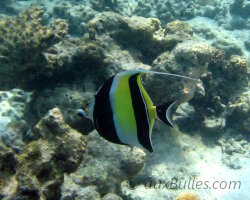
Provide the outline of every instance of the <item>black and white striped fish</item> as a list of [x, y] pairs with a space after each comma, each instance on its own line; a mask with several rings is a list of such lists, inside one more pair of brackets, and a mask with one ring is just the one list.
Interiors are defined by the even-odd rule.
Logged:
[[83, 110], [79, 108], [78, 114], [84, 117], [86, 117], [92, 120], [98, 133], [107, 140], [114, 143], [140, 147], [146, 149], [150, 152], [153, 152], [151, 136], [155, 118], [159, 119], [169, 126], [173, 127], [173, 124], [170, 119], [171, 110], [176, 103], [176, 101], [171, 101], [159, 106], [154, 106], [149, 96], [143, 86], [140, 79], [142, 74], [151, 73], [158, 74], [162, 74], [195, 80], [191, 78], [174, 74], [164, 73], [141, 69], [134, 70], [130, 70], [119, 73], [112, 77], [103, 84], [96, 93], [92, 102], [88, 109]]

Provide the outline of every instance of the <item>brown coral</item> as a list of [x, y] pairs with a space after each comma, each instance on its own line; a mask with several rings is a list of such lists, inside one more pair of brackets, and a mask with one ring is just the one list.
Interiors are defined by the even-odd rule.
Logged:
[[[56, 43], [60, 41], [62, 37], [66, 35], [68, 31], [68, 24], [62, 20], [58, 19], [52, 22], [50, 26], [44, 26], [42, 23], [42, 15], [44, 11], [32, 5], [28, 10], [22, 12], [16, 17], [9, 17], [0, 21], [0, 73], [1, 87], [6, 88], [7, 86], [12, 87], [11, 85], [29, 81], [36, 78], [36, 76], [47, 76], [51, 74], [47, 68], [46, 70], [46, 59], [42, 53], [51, 46]], [[22, 76], [22, 79], [18, 78]]]
[[167, 24], [165, 30], [165, 34], [175, 34], [180, 32], [183, 33], [187, 34], [191, 36], [193, 35], [193, 31], [189, 24], [187, 22], [178, 20], [176, 20]]
[[241, 79], [246, 77], [247, 75], [248, 70], [248, 66], [247, 59], [244, 57], [236, 55], [232, 55], [230, 58], [227, 68], [226, 69], [228, 70], [226, 70], [229, 77], [230, 78], [234, 78]]

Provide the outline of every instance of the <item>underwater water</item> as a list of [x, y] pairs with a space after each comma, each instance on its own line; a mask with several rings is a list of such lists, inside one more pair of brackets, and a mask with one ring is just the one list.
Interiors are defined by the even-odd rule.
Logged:
[[[149, 200], [153, 199], [176, 200], [248, 200], [250, 196], [250, 84], [249, 80], [250, 44], [250, 0], [244, 0], [110, 0], [22, 0], [0, 0], [0, 199], [20, 200], [24, 199], [99, 200]], [[156, 74], [142, 75], [142, 82], [154, 105], [160, 105], [177, 99], [177, 105], [171, 115], [174, 127], [167, 126], [159, 120], [155, 121], [152, 133], [152, 143], [154, 151], [151, 153], [145, 149], [112, 143], [100, 136], [90, 120], [77, 115], [77, 109], [83, 109], [89, 106], [95, 93], [103, 83], [116, 74], [126, 70], [134, 70], [138, 68], [161, 72], [177, 74], [194, 78], [198, 81]], [[114, 113], [123, 116], [124, 112]], [[121, 110], [127, 111], [120, 105]]]

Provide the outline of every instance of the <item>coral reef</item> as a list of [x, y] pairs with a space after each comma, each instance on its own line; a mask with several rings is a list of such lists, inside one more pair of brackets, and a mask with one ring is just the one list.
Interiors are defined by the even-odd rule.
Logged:
[[[195, 115], [192, 115], [193, 119], [197, 122], [197, 127], [199, 127], [199, 131], [203, 127], [205, 132], [215, 133], [225, 128], [230, 127], [227, 117], [230, 112], [230, 102], [235, 101], [235, 99], [242, 91], [247, 90], [248, 84], [248, 65], [247, 60], [243, 56], [233, 55], [228, 59], [225, 59], [224, 52], [219, 50], [215, 50], [210, 57], [210, 62], [208, 62], [207, 69], [202, 75], [201, 78], [202, 83], [197, 87], [193, 98], [189, 104], [193, 106], [199, 117], [195, 117]], [[237, 123], [237, 125], [241, 126], [241, 130], [244, 130], [243, 126], [238, 125], [242, 123]], [[202, 66], [202, 63], [197, 65]], [[181, 126], [181, 123], [176, 122]], [[193, 62], [196, 59], [192, 59]], [[199, 69], [196, 66], [195, 69]], [[234, 81], [234, 84], [231, 82]]]
[[[70, 86], [45, 89], [34, 95], [33, 99], [28, 110], [32, 110], [33, 116], [27, 118], [32, 119], [39, 118], [44, 115], [47, 111], [55, 106], [59, 106], [63, 111], [67, 123], [79, 130], [83, 130], [80, 126], [79, 120], [74, 117], [75, 109], [88, 105], [90, 98], [86, 96], [85, 90], [95, 91], [99, 88], [94, 85], [101, 85], [103, 81], [121, 70], [127, 69], [131, 69], [139, 67], [149, 69], [151, 64], [154, 71], [168, 71], [174, 73], [186, 75], [191, 77], [198, 78], [205, 72], [209, 64], [219, 60], [224, 60], [220, 56], [220, 52], [206, 43], [202, 42], [197, 42], [193, 36], [193, 32], [190, 26], [186, 23], [181, 21], [177, 21], [167, 24], [166, 29], [162, 28], [158, 19], [147, 19], [140, 17], [135, 17], [128, 18], [109, 12], [105, 12], [98, 15], [88, 23], [88, 34], [83, 37], [80, 45], [71, 40], [59, 42], [62, 46], [67, 45], [58, 49], [74, 49], [69, 52], [77, 58], [79, 70], [76, 77], [84, 77], [86, 81], [75, 78], [72, 84], [80, 86], [69, 89]], [[146, 80], [148, 90], [152, 95], [153, 101], [157, 104], [165, 102], [166, 93], [171, 98], [178, 98], [180, 103], [190, 100], [194, 95], [196, 82], [182, 80], [181, 84], [167, 77], [163, 82], [162, 77], [157, 78], [153, 76], [153, 82]], [[83, 73], [88, 69], [88, 74], [95, 73], [95, 77], [89, 78]], [[203, 85], [200, 85], [200, 91], [204, 93]], [[75, 50], [79, 45], [82, 52]], [[60, 55], [56, 50], [52, 50], [56, 55]], [[69, 55], [68, 50], [63, 55]], [[62, 55], [60, 60], [64, 60]], [[167, 83], [168, 88], [164, 87]], [[82, 87], [86, 89], [78, 89]], [[97, 64], [100, 67], [96, 68]], [[65, 67], [67, 65], [61, 64]]]
[[[209, 63], [213, 61], [214, 55], [217, 55], [217, 50], [213, 48], [209, 45], [205, 43], [193, 41], [186, 41], [177, 45], [171, 53], [167, 52], [160, 55], [153, 61], [152, 66], [152, 70], [157, 71], [167, 71], [173, 73], [185, 75], [195, 78], [199, 78], [205, 72], [207, 68]], [[159, 77], [153, 79], [153, 82], [148, 89], [152, 94], [155, 104], [165, 103], [167, 95], [169, 99], [178, 99], [180, 103], [190, 100], [194, 95], [194, 93], [197, 83], [196, 81], [185, 80], [181, 80], [181, 83], [176, 81], [176, 78], [167, 77], [163, 79], [160, 75]], [[164, 90], [166, 92], [160, 92]], [[166, 84], [168, 86], [166, 89]]]
[[88, 24], [88, 30], [90, 38], [94, 38], [98, 36], [105, 36], [109, 33], [110, 36], [117, 42], [126, 47], [130, 46], [142, 51], [143, 54], [149, 58], [156, 55], [160, 52], [167, 49], [173, 46], [169, 47], [168, 42], [164, 37], [164, 32], [160, 25], [160, 21], [155, 18], [151, 18], [147, 19], [147, 18], [138, 17], [134, 16], [130, 18], [127, 18], [117, 14], [109, 12], [105, 12], [100, 14], [99, 14], [92, 20]]
[[[79, 120], [74, 118], [74, 109], [86, 106], [89, 102], [89, 98], [81, 95], [86, 91], [96, 91], [103, 81], [121, 70], [137, 68], [138, 67], [150, 69], [151, 64], [154, 71], [166, 71], [190, 76], [196, 78], [201, 78], [202, 82], [194, 83], [194, 82], [182, 80], [181, 84], [170, 78], [163, 81], [161, 77], [157, 78], [153, 77], [153, 82], [146, 80], [146, 86], [152, 97], [155, 104], [163, 103], [167, 93], [170, 99], [179, 99], [179, 104], [189, 100], [194, 96], [195, 97], [191, 104], [195, 109], [199, 118], [197, 125], [203, 124], [205, 130], [213, 132], [217, 128], [222, 129], [226, 126], [224, 116], [219, 116], [225, 112], [226, 105], [229, 101], [227, 93], [233, 91], [236, 95], [238, 88], [243, 88], [247, 81], [247, 60], [242, 56], [231, 55], [235, 52], [230, 50], [224, 54], [222, 50], [218, 50], [212, 47], [207, 43], [198, 41], [193, 35], [193, 29], [185, 22], [177, 20], [167, 24], [165, 29], [161, 27], [161, 23], [158, 19], [152, 18], [147, 19], [135, 16], [130, 18], [109, 12], [103, 12], [95, 16], [86, 26], [87, 35], [86, 33], [81, 41], [76, 39], [70, 38], [66, 39], [50, 48], [44, 54], [53, 69], [72, 71], [65, 76], [54, 81], [63, 83], [74, 80], [72, 85], [80, 85], [80, 87], [76, 87], [75, 91], [82, 91], [78, 99], [82, 98], [82, 103], [78, 100], [66, 100], [73, 95], [62, 96], [59, 101], [64, 102], [70, 102], [64, 112], [65, 104], [58, 102], [58, 96], [68, 93], [67, 89], [62, 88], [61, 92], [49, 92], [56, 88], [46, 89], [34, 96], [34, 98], [31, 104], [44, 106], [31, 106], [30, 110], [35, 111], [35, 114], [30, 119], [38, 119], [34, 123], [50, 109], [57, 105], [60, 105], [67, 123], [78, 130], [82, 130]], [[233, 87], [226, 87], [231, 78], [238, 78], [239, 79]], [[93, 78], [84, 74], [88, 71], [88, 74], [96, 73]], [[80, 76], [87, 82], [81, 84]], [[207, 104], [200, 105], [199, 102], [207, 102]], [[46, 98], [49, 94], [51, 101]], [[81, 87], [86, 89], [77, 89]], [[90, 125], [88, 131], [92, 128]], [[164, 85], [168, 85], [167, 89]], [[216, 112], [216, 116], [212, 113]], [[230, 48], [233, 46], [229, 44]]]
[[[90, 198], [97, 199], [101, 199], [101, 196], [109, 192], [118, 192], [120, 182], [129, 178], [136, 176], [142, 169], [144, 165], [145, 153], [141, 150], [136, 148], [132, 150], [129, 147], [112, 144], [104, 140], [96, 132], [92, 132], [88, 137], [82, 135], [65, 123], [62, 113], [58, 108], [54, 108], [45, 115], [34, 128], [34, 133], [39, 139], [29, 143], [21, 154], [17, 157], [14, 152], [3, 145], [1, 147], [1, 158], [0, 162], [1, 166], [3, 185], [1, 188], [3, 198], [11, 198], [20, 199], [27, 198], [66, 199], [80, 198], [86, 199]], [[88, 145], [85, 144], [88, 139]], [[117, 198], [115, 195], [109, 195]], [[106, 198], [112, 198], [107, 196]]]
[[[160, 69], [156, 63], [160, 61], [164, 68], [161, 67], [163, 71], [170, 71], [174, 73], [179, 73], [188, 75], [194, 77], [199, 78], [206, 69], [209, 63], [218, 52], [207, 44], [194, 41], [193, 32], [191, 28], [187, 23], [179, 21], [175, 21], [167, 25], [165, 30], [161, 27], [160, 22], [156, 19], [146, 19], [139, 17], [126, 18], [113, 13], [106, 12], [99, 15], [88, 23], [88, 30], [91, 41], [95, 41], [91, 47], [91, 55], [87, 57], [97, 60], [101, 57], [112, 57], [105, 54], [110, 51], [109, 48], [103, 45], [107, 42], [109, 42], [109, 46], [119, 44], [120, 48], [129, 48], [131, 54], [131, 48], [133, 48], [142, 55], [138, 58], [143, 62], [150, 65], [153, 61], [152, 69], [156, 71]], [[180, 103], [192, 98], [195, 84], [185, 83], [186, 88], [182, 88], [183, 92], [180, 94], [188, 93], [186, 97], [182, 99]], [[155, 84], [160, 88], [166, 84], [160, 80]], [[123, 68], [123, 63], [119, 62], [119, 65], [115, 65], [115, 70], [119, 69], [119, 67]], [[83, 47], [85, 52], [90, 52], [88, 42], [87, 47]], [[161, 99], [160, 96], [165, 94], [153, 94], [157, 99]], [[108, 65], [114, 66], [114, 58]], [[106, 67], [107, 59], [104, 59], [106, 68], [113, 69], [109, 67]], [[174, 90], [177, 91], [173, 94], [179, 93], [175, 85]], [[96, 47], [96, 42], [103, 44]], [[107, 74], [113, 75], [116, 71]], [[138, 62], [134, 65], [139, 66]], [[173, 66], [166, 66], [166, 62], [169, 65]], [[97, 56], [94, 52], [98, 52]], [[171, 53], [166, 52], [171, 50]], [[135, 52], [133, 55], [137, 55]], [[122, 59], [116, 59], [119, 61]]]
[[[200, 199], [195, 195], [186, 192], [177, 197], [179, 190], [145, 190], [145, 176], [157, 181], [174, 177], [181, 181], [187, 177], [200, 177], [209, 180], [213, 177], [239, 177], [247, 183], [249, 160], [249, 138], [247, 134], [250, 130], [249, 73], [249, 2], [245, 0], [229, 0], [224, 1], [210, 0], [195, 1], [153, 0], [111, 0], [35, 1], [38, 6], [30, 5], [33, 1], [0, 1], [0, 89], [20, 88], [33, 91], [31, 93], [18, 89], [0, 92], [0, 199], [118, 199], [152, 199], [156, 196], [160, 199]], [[88, 106], [94, 93], [105, 80], [119, 71], [138, 68], [180, 74], [199, 79], [199, 81], [193, 81], [166, 76], [143, 76], [143, 82], [155, 105], [178, 99], [179, 106], [172, 118], [179, 127], [170, 130], [157, 122], [152, 136], [155, 146], [155, 154], [146, 154], [143, 150], [109, 143], [98, 135], [90, 121], [82, 119], [76, 115], [76, 109]], [[238, 192], [228, 193], [218, 197], [209, 190], [199, 191], [198, 195], [206, 199], [228, 199], [249, 197], [248, 185]], [[129, 180], [135, 180], [136, 188], [129, 187]]]
[[66, 35], [68, 30], [68, 25], [63, 20], [57, 19], [48, 27], [42, 25], [42, 20], [41, 16], [44, 10], [31, 6], [28, 10], [24, 11], [15, 18], [9, 17], [0, 21], [0, 43], [1, 41], [0, 50], [0, 70], [1, 88], [9, 88], [27, 84], [44, 76], [51, 76], [53, 69], [50, 65], [46, 65], [46, 59], [42, 53], [52, 45], [60, 41], [62, 37]]
[[[69, 85], [46, 88], [34, 94], [32, 100], [29, 104], [26, 110], [26, 119], [33, 125], [50, 109], [56, 106], [60, 107], [64, 115], [66, 122], [70, 124], [73, 128], [86, 132], [86, 126], [81, 128], [81, 121], [75, 117], [75, 110], [87, 106], [90, 102], [91, 93], [85, 92], [86, 90], [93, 92], [97, 90], [99, 85], [108, 78], [121, 70], [137, 68], [139, 67], [149, 69], [149, 65], [144, 64], [144, 61], [150, 64], [149, 58], [155, 56], [168, 49], [173, 49], [179, 43], [192, 38], [192, 29], [184, 22], [177, 21], [169, 24], [165, 30], [160, 26], [160, 22], [156, 19], [146, 19], [139, 17], [126, 18], [113, 13], [102, 13], [88, 23], [88, 27], [89, 37], [85, 36], [81, 41], [76, 41], [72, 39], [64, 40], [50, 48], [45, 54], [49, 59], [52, 66], [64, 61], [61, 65], [63, 69], [60, 66], [51, 68], [56, 68], [62, 71], [67, 66], [71, 69], [73, 82]], [[180, 65], [177, 69], [166, 68], [161, 70], [169, 70], [177, 73], [180, 71], [184, 74], [188, 74], [195, 77], [199, 77], [200, 73], [193, 75], [197, 72], [186, 72], [185, 67]], [[204, 48], [202, 55], [195, 55], [195, 56], [205, 57], [205, 51], [214, 51], [209, 49], [210, 47], [205, 44], [201, 44]], [[185, 46], [179, 46], [173, 53], [184, 50]], [[77, 60], [76, 68], [66, 63], [72, 64], [72, 59]], [[60, 81], [64, 83], [71, 77], [69, 73], [67, 76]], [[191, 46], [194, 46], [194, 50], [201, 47], [195, 47], [196, 43], [194, 41]], [[141, 35], [144, 35], [146, 43], [142, 41]], [[59, 61], [52, 59], [60, 57]], [[202, 67], [207, 68], [204, 62]], [[71, 61], [67, 60], [72, 57]], [[159, 97], [158, 93], [155, 97]], [[72, 69], [75, 68], [75, 73]], [[164, 82], [159, 85], [164, 85]], [[186, 51], [192, 51], [191, 49]], [[88, 74], [86, 77], [86, 71]]]
[[58, 199], [60, 196], [60, 187], [63, 181], [63, 173], [69, 173], [75, 170], [83, 158], [86, 146], [86, 138], [76, 131], [70, 128], [64, 121], [62, 114], [58, 108], [51, 109], [46, 116], [40, 120], [40, 122], [35, 126], [34, 131], [40, 139], [32, 142], [28, 144], [22, 154], [18, 158], [18, 163], [13, 178], [15, 181], [15, 186], [11, 181], [3, 187], [3, 191], [8, 191], [8, 188], [16, 187], [12, 193], [4, 192], [2, 193], [4, 198], [22, 199], [27, 198], [35, 198]]

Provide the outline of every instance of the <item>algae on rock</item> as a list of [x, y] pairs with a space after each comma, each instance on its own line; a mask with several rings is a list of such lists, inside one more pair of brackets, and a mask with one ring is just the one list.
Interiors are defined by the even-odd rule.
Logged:
[[50, 76], [51, 71], [53, 71], [47, 64], [46, 60], [42, 53], [46, 51], [49, 47], [58, 42], [68, 33], [68, 24], [62, 20], [58, 19], [51, 23], [48, 27], [43, 25], [41, 17], [44, 11], [36, 7], [32, 6], [28, 10], [21, 12], [16, 18], [10, 17], [0, 20], [0, 72], [1, 88], [9, 88], [21, 86], [26, 86], [27, 88], [30, 81], [46, 76]]
[[[46, 116], [40, 120], [40, 122], [34, 127], [34, 132], [41, 138], [28, 144], [23, 152], [18, 158], [18, 164], [16, 168], [16, 172], [13, 176], [17, 182], [16, 191], [12, 194], [4, 194], [5, 198], [21, 199], [34, 197], [44, 199], [59, 199], [61, 195], [61, 186], [63, 182], [63, 173], [70, 173], [74, 171], [83, 159], [85, 153], [86, 143], [86, 138], [66, 124], [64, 120], [61, 111], [57, 108], [50, 110]], [[10, 185], [6, 185], [5, 188], [10, 187]]]

